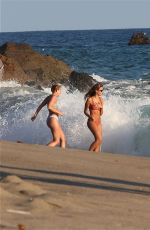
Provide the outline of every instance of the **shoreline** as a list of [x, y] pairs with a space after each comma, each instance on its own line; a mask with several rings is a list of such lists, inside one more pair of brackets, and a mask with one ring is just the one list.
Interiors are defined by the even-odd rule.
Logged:
[[[150, 155], [145, 154], [133, 153], [135, 154], [124, 152], [109, 152], [101, 151], [96, 154], [98, 154], [113, 155], [117, 156], [134, 157], [146, 158], [150, 158]], [[47, 148], [47, 145], [45, 144], [34, 143], [33, 145], [33, 143], [25, 142], [21, 140], [17, 139], [19, 140], [8, 140], [2, 139], [1, 138], [0, 143], [2, 142], [11, 143], [23, 144], [31, 146], [42, 146]], [[65, 151], [75, 151], [90, 152], [88, 149], [87, 147], [87, 149], [78, 147], [71, 147], [68, 145], [67, 147], [66, 145]], [[60, 146], [55, 146], [57, 147], [53, 147], [59, 150], [64, 150], [59, 147]], [[91, 152], [92, 154], [92, 151]], [[94, 155], [94, 152], [93, 153]]]
[[150, 229], [149, 217], [150, 209], [149, 205], [150, 197], [150, 180], [149, 176], [150, 168], [150, 157], [113, 154], [109, 153], [95, 153], [84, 150], [74, 149], [70, 149], [50, 148], [46, 146], [2, 141], [0, 143], [1, 179], [0, 183], [1, 191], [1, 206], [3, 211], [1, 214], [1, 221], [0, 225], [1, 229], [17, 229], [18, 224], [24, 224], [25, 230], [30, 229], [45, 230], [54, 229], [87, 229], [92, 230], [105, 229], [109, 230], [118, 229], [133, 229]]

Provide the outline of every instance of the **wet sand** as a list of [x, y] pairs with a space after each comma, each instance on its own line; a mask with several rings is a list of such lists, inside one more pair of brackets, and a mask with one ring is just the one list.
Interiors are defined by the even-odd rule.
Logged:
[[46, 146], [2, 141], [0, 143], [0, 159], [1, 163], [0, 170], [1, 174], [0, 183], [0, 204], [1, 208], [0, 221], [0, 229], [18, 229], [18, 224], [23, 224], [26, 230], [78, 230], [82, 229], [91, 230], [142, 230], [150, 230], [150, 158], [108, 153], [95, 153], [87, 151], [70, 149], [50, 148]]

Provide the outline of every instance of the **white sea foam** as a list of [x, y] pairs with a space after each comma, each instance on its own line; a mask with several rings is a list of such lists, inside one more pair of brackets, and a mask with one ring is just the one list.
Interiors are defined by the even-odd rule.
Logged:
[[52, 93], [51, 92], [51, 88], [47, 88], [43, 87], [43, 91], [48, 94]]
[[104, 78], [100, 76], [93, 73], [91, 76], [93, 79], [99, 82], [106, 82], [109, 81]]
[[143, 88], [147, 90], [150, 90], [150, 83], [149, 85], [145, 85]]
[[0, 81], [0, 88], [6, 88], [9, 87], [7, 88], [14, 87], [19, 87], [22, 85], [20, 84], [16, 81], [11, 80], [9, 81]]
[[[104, 114], [102, 118], [103, 130], [103, 140], [102, 151], [108, 152], [146, 155], [150, 155], [149, 151], [150, 147], [149, 139], [150, 133], [150, 121], [148, 113], [150, 102], [150, 98], [129, 99], [121, 97], [120, 95], [105, 94], [104, 90], [104, 98], [105, 102], [104, 109]], [[43, 108], [34, 122], [31, 121], [31, 116], [39, 104], [45, 97], [46, 95], [50, 93], [50, 88], [45, 88], [44, 92], [40, 91], [32, 91], [30, 100], [29, 95], [24, 95], [24, 99], [25, 101], [12, 104], [4, 104], [4, 110], [1, 115], [0, 122], [1, 122], [0, 139], [13, 140], [20, 140], [29, 143], [47, 144], [51, 138], [51, 134], [46, 124], [46, 119], [48, 114], [47, 107]], [[64, 116], [60, 118], [60, 123], [66, 135], [68, 146], [74, 148], [88, 149], [93, 137], [86, 124], [87, 119], [83, 112], [84, 108], [84, 94], [77, 90], [72, 93], [66, 88], [62, 86], [62, 94], [58, 102], [58, 107], [64, 114]], [[144, 110], [147, 115], [142, 112]]]
[[13, 97], [20, 96], [24, 96], [32, 94], [31, 93], [31, 92], [24, 88], [22, 88], [16, 87], [18, 88], [14, 90], [9, 93], [8, 92], [8, 96]]
[[131, 90], [135, 90], [136, 88], [136, 86], [131, 85], [126, 88], [131, 91]]
[[[144, 152], [142, 148], [137, 145], [141, 141], [138, 137], [139, 132], [141, 132], [141, 128], [143, 127], [143, 123], [145, 123], [145, 118], [143, 121], [141, 118], [141, 112], [140, 110], [141, 106], [150, 104], [150, 100], [148, 99], [143, 100], [139, 99], [126, 100], [120, 97], [116, 96], [112, 96], [106, 101], [105, 106], [105, 112], [103, 118], [103, 123], [104, 137], [103, 148], [105, 151], [112, 152], [120, 152], [136, 154], [141, 153], [149, 154], [149, 147], [148, 143], [146, 144]], [[143, 139], [147, 138], [144, 134]], [[149, 125], [148, 123], [146, 127]]]

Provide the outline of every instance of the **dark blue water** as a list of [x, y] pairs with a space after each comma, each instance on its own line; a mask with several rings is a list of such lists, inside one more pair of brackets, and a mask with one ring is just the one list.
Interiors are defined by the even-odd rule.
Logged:
[[32, 32], [0, 33], [0, 45], [6, 42], [11, 42], [26, 43], [30, 44], [33, 48], [43, 54], [48, 54], [52, 55], [57, 58], [62, 60], [70, 65], [74, 69], [80, 72], [84, 71], [90, 74], [94, 73], [103, 77], [109, 80], [117, 80], [126, 79], [130, 80], [137, 79], [150, 80], [150, 45], [134, 46], [128, 46], [128, 42], [133, 33], [141, 31], [145, 32], [150, 38], [150, 29], [126, 29], [122, 30], [102, 30], [68, 31], [56, 31]]

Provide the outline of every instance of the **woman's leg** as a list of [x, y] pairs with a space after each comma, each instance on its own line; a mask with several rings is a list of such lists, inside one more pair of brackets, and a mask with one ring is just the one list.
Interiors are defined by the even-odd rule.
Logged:
[[99, 144], [96, 146], [95, 151], [98, 152], [100, 151], [101, 152], [102, 138], [102, 125], [100, 124], [97, 128], [98, 134]]
[[66, 141], [64, 133], [61, 127], [60, 128], [60, 146], [63, 148], [67, 147], [66, 146]]
[[101, 143], [102, 143], [101, 127], [100, 125], [96, 125], [95, 122], [91, 121], [87, 123], [88, 127], [94, 136], [95, 140], [91, 145], [89, 149], [91, 151], [99, 152]]
[[49, 142], [48, 146], [50, 147], [54, 147], [58, 145], [60, 141], [59, 137], [58, 139], [58, 134], [56, 130], [51, 129], [52, 134], [53, 138], [53, 140]]
[[50, 118], [48, 123], [47, 124], [50, 129], [52, 133], [53, 139], [48, 145], [49, 147], [53, 147], [57, 146], [60, 142], [60, 127], [57, 119], [53, 117], [51, 118]]

